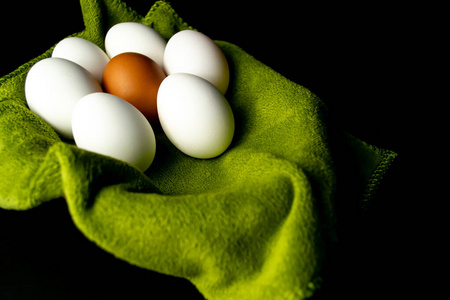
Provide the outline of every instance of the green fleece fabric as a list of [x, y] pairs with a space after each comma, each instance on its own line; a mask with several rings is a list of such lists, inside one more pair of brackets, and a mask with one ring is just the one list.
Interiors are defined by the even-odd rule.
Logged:
[[[334, 203], [337, 187], [336, 165], [346, 166], [346, 162], [333, 154], [332, 140], [346, 148], [359, 179], [354, 185], [366, 199], [370, 198], [395, 154], [366, 144], [347, 134], [333, 135], [329, 129], [324, 103], [307, 89], [290, 81], [258, 61], [238, 47], [227, 42], [217, 41], [227, 57], [231, 72], [231, 82], [226, 96], [233, 110], [236, 122], [236, 132], [230, 148], [222, 155], [214, 159], [202, 160], [188, 157], [175, 148], [161, 132], [157, 132], [157, 152], [154, 163], [145, 174], [122, 162], [78, 149], [71, 141], [62, 141], [52, 128], [28, 109], [24, 94], [24, 82], [28, 71], [34, 63], [51, 55], [52, 49], [0, 79], [0, 207], [4, 209], [27, 210], [53, 199], [65, 200], [75, 224], [84, 235], [105, 250], [132, 264], [162, 273], [188, 278], [207, 299], [303, 299], [312, 295], [318, 286], [328, 247], [335, 239]], [[118, 0], [80, 0], [86, 29], [74, 35], [90, 40], [102, 47], [105, 34], [112, 25], [126, 21], [140, 22], [152, 27], [167, 39], [179, 30], [190, 29], [165, 1], [156, 2], [144, 18]]]

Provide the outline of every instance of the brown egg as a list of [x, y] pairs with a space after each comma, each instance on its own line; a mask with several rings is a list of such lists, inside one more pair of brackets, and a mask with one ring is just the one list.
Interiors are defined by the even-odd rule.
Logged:
[[106, 66], [102, 78], [104, 91], [119, 97], [127, 101], [133, 105], [153, 124], [158, 124], [158, 119], [156, 103], [158, 88], [166, 75], [160, 66], [151, 59], [146, 56], [136, 53], [129, 52], [120, 54], [112, 58]]

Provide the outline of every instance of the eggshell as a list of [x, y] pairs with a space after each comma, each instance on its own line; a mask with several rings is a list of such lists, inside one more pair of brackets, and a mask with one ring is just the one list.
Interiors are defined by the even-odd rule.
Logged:
[[167, 75], [178, 73], [188, 73], [196, 75], [207, 80], [217, 87], [224, 95], [229, 85], [229, 67], [225, 56], [222, 51], [216, 43], [204, 34], [193, 30], [185, 30], [177, 33], [171, 37], [167, 44], [164, 55], [164, 69]]
[[158, 124], [158, 118], [156, 105], [156, 101], [158, 89], [162, 81], [166, 76], [162, 68], [151, 59], [143, 55], [136, 53], [123, 53], [112, 58], [105, 68], [103, 76], [103, 87], [105, 92], [115, 95], [129, 102], [137, 108], [154, 124]]
[[89, 151], [108, 156], [124, 161], [132, 165], [141, 171], [145, 171], [152, 163], [155, 155], [156, 147], [156, 143], [154, 133], [151, 126], [145, 117], [133, 106], [126, 101], [116, 96], [104, 93], [93, 93], [82, 98], [77, 104], [73, 112], [72, 123], [74, 138], [78, 147]]
[[167, 42], [160, 34], [150, 27], [143, 24], [132, 22], [126, 22], [117, 24], [110, 28], [105, 37], [105, 48], [109, 57], [112, 58], [119, 54], [127, 52], [133, 52], [142, 54], [150, 58], [162, 67], [163, 67], [163, 59], [165, 47]]
[[52, 57], [67, 59], [78, 64], [88, 70], [97, 80], [101, 85], [103, 71], [106, 65], [110, 60], [106, 53], [99, 47], [90, 41], [76, 37], [69, 37], [59, 42], [55, 47], [52, 53]]
[[158, 112], [161, 125], [167, 137], [179, 150], [192, 157], [205, 159], [218, 156], [226, 150], [232, 141], [235, 126], [233, 114], [230, 106], [224, 96], [216, 87], [206, 80], [195, 75], [183, 73], [176, 73], [165, 78], [159, 89], [157, 103]]
[[35, 113], [48, 123], [63, 137], [73, 139], [71, 124], [72, 113], [76, 103], [84, 96], [96, 92], [101, 92], [102, 88], [96, 79], [86, 69], [75, 63], [65, 59], [59, 58], [46, 58], [36, 63], [28, 72], [25, 83], [25, 94], [28, 105], [31, 111]]

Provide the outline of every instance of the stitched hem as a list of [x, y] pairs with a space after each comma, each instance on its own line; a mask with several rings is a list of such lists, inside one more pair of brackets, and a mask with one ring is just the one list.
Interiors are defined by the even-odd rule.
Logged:
[[372, 149], [377, 152], [382, 153], [382, 157], [381, 161], [370, 177], [367, 184], [362, 197], [360, 204], [360, 208], [363, 213], [367, 211], [378, 189], [382, 182], [385, 175], [389, 169], [394, 160], [398, 154], [390, 150], [380, 149], [375, 147], [371, 145], [367, 145]]

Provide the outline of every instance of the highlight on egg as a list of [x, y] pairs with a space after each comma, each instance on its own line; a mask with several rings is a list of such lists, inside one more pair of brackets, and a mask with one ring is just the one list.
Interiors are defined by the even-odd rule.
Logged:
[[93, 152], [111, 157], [126, 162], [144, 172], [152, 163], [154, 159], [156, 151], [156, 142], [154, 133], [152, 127], [142, 113], [132, 105], [126, 101], [116, 96], [105, 93], [92, 93], [81, 98], [74, 109], [72, 119], [72, 127], [74, 139], [77, 147]]
[[165, 78], [159, 89], [157, 101], [158, 105], [157, 107], [161, 125], [164, 132], [173, 145], [186, 154], [196, 158], [206, 159], [216, 157], [223, 153], [229, 146], [233, 138], [235, 126], [233, 113], [228, 102], [222, 93], [212, 84], [208, 81], [195, 75], [184, 73], [176, 73]]
[[192, 30], [185, 30], [177, 33], [170, 38], [166, 46], [164, 54], [164, 69], [167, 75], [178, 73], [187, 73], [196, 75], [207, 80], [219, 89], [222, 94], [226, 93], [229, 83], [229, 67], [225, 56], [221, 49], [214, 41], [204, 34], [200, 32]]
[[73, 139], [71, 121], [73, 110], [77, 102], [84, 96], [96, 92], [102, 92], [101, 86], [91, 73], [79, 65], [71, 61], [60, 58], [46, 58], [36, 63], [28, 72], [25, 83], [25, 97], [30, 110], [36, 114], [53, 127], [55, 131], [63, 137]]
[[166, 41], [160, 34], [150, 27], [140, 23], [132, 22], [122, 22], [124, 23], [119, 23], [110, 28], [107, 33], [105, 39], [105, 48], [108, 55], [111, 58], [122, 53], [131, 52], [142, 54], [152, 59], [161, 67], [163, 67], [163, 58], [166, 45]]
[[101, 85], [102, 81], [103, 71], [110, 59], [106, 53], [99, 47], [90, 41], [77, 37], [70, 37], [62, 40], [56, 45], [52, 53], [52, 57], [57, 58], [63, 58], [76, 63], [88, 70], [97, 80]]

